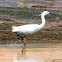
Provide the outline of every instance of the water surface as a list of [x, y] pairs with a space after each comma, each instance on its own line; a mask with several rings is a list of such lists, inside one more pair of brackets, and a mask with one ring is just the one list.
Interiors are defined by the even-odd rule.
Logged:
[[50, 62], [57, 59], [62, 59], [62, 43], [27, 43], [27, 46], [25, 46], [22, 44], [12, 44], [2, 45], [1, 43], [0, 48], [0, 62]]

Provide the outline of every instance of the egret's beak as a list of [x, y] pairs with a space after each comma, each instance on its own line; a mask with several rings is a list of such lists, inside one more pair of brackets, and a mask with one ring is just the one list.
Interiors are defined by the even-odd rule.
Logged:
[[49, 13], [49, 14], [53, 15], [57, 15], [54, 13]]

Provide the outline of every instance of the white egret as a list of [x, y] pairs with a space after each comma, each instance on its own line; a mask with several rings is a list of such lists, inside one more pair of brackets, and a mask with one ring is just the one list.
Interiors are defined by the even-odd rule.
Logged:
[[[12, 26], [12, 32], [19, 32], [21, 35], [21, 33], [26, 34], [30, 34], [36, 32], [40, 30], [44, 27], [46, 20], [45, 19], [45, 15], [52, 14], [50, 12], [46, 11], [42, 12], [39, 16], [41, 16], [42, 22], [39, 26], [39, 24], [30, 24], [19, 26]], [[26, 43], [26, 39], [24, 38], [25, 41], [24, 44]], [[19, 37], [19, 34], [18, 35]]]

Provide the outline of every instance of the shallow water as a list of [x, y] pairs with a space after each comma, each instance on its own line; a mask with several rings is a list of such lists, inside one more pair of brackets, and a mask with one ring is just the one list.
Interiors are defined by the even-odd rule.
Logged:
[[4, 44], [5, 45], [1, 44], [0, 47], [0, 62], [52, 62], [53, 60], [62, 59], [62, 43], [30, 43], [28, 44], [27, 42], [27, 46], [25, 46], [22, 44], [8, 44], [6, 45]]
[[[26, 48], [54, 48], [61, 47], [61, 42], [57, 43], [58, 42], [49, 42], [51, 43], [47, 42], [36, 42], [38, 43], [32, 42], [33, 43], [29, 42], [31, 43], [26, 43]], [[12, 43], [14, 44], [0, 44], [0, 48], [23, 48], [24, 47], [23, 43], [19, 44], [15, 43], [16, 44]], [[58, 45], [58, 46], [57, 47], [57, 45]]]

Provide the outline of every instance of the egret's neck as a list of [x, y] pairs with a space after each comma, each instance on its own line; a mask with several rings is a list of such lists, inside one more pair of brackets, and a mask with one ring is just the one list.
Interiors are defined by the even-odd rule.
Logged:
[[46, 15], [41, 15], [42, 23], [40, 24], [40, 28], [43, 28], [45, 24], [46, 21], [44, 16]]

